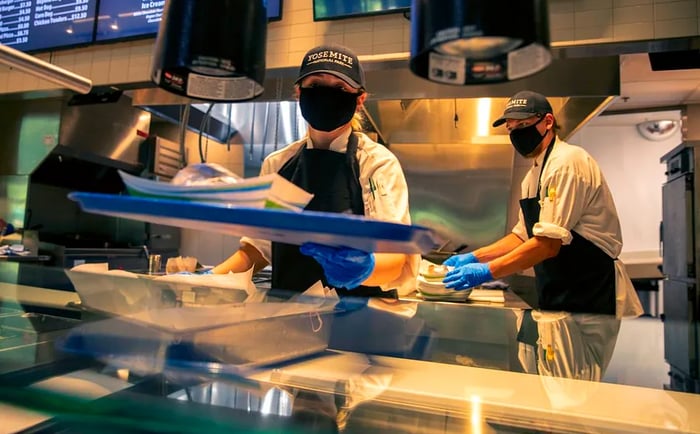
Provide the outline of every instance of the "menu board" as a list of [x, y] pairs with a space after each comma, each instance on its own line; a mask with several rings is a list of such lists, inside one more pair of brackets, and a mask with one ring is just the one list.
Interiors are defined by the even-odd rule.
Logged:
[[[100, 0], [95, 37], [95, 41], [111, 41], [119, 39], [153, 36], [157, 33], [165, 2], [164, 0]], [[267, 0], [267, 10], [268, 20], [281, 20], [281, 0]]]
[[314, 21], [319, 21], [382, 14], [396, 12], [402, 12], [409, 11], [411, 7], [411, 0], [368, 0], [364, 1], [352, 0], [313, 0]]
[[32, 52], [55, 48], [87, 44], [92, 42], [97, 0], [0, 0], [0, 43], [25, 52]]

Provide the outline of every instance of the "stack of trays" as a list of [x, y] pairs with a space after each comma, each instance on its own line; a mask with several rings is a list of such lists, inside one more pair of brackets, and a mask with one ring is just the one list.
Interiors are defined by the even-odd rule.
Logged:
[[178, 185], [141, 178], [119, 171], [120, 175], [125, 184], [130, 195], [143, 197], [162, 198], [220, 204], [228, 206], [236, 206], [258, 208], [273, 208], [302, 211], [314, 196], [277, 174], [241, 179], [233, 184], [191, 185]]
[[443, 281], [444, 275], [454, 267], [434, 264], [426, 260], [422, 260], [417, 281], [417, 289], [420, 294], [425, 300], [442, 301], [466, 301], [469, 297], [471, 293], [471, 289], [458, 291], [445, 288]]

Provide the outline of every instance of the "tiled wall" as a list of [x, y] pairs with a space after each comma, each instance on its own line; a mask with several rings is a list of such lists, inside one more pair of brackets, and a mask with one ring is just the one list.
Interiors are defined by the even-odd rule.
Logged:
[[698, 17], [700, 8], [700, 1], [696, 0], [549, 0], [551, 40], [558, 43], [599, 43], [604, 42], [670, 38], [700, 34]]
[[[700, 0], [549, 0], [551, 38], [555, 44], [594, 43], [616, 41], [667, 38], [700, 34], [699, 21]], [[283, 0], [283, 20], [268, 24], [267, 67], [272, 68], [298, 65], [304, 52], [315, 45], [332, 42], [349, 46], [361, 55], [409, 52], [410, 22], [400, 14], [319, 22], [313, 22], [312, 0]], [[98, 46], [40, 54], [37, 57], [92, 79], [95, 85], [148, 82], [154, 39], [139, 41]], [[39, 79], [26, 73], [0, 67], [0, 93], [57, 88], [54, 84]]]

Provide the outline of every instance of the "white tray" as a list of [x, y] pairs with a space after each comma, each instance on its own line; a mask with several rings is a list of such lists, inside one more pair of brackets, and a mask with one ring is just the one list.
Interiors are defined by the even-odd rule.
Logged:
[[189, 202], [167, 199], [134, 197], [104, 194], [73, 192], [68, 197], [78, 202], [82, 209], [87, 212], [179, 227], [223, 233], [236, 236], [246, 236], [299, 245], [305, 242], [313, 242], [333, 246], [344, 246], [372, 252], [423, 253], [430, 251], [438, 244], [431, 228], [374, 220], [354, 215], [308, 211], [298, 212], [276, 209], [233, 207], [205, 203]]

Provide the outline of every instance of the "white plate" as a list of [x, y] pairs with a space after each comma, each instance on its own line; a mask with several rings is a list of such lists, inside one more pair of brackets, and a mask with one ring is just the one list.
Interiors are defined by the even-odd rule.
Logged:
[[130, 195], [134, 196], [167, 198], [191, 201], [221, 203], [258, 208], [268, 208], [303, 209], [314, 196], [277, 174], [272, 174], [260, 177], [245, 178], [234, 184], [196, 185], [176, 185], [142, 178], [119, 171], [121, 177], [125, 184]]

